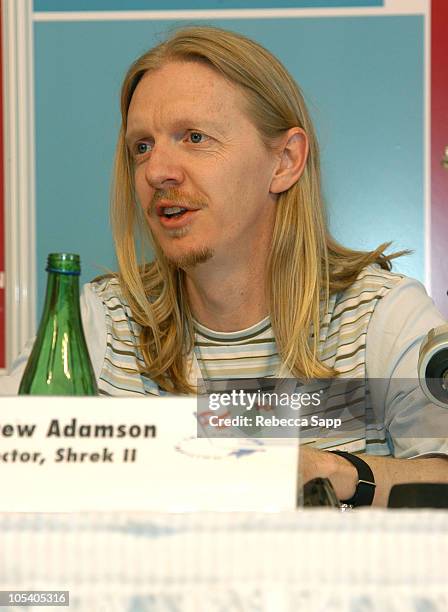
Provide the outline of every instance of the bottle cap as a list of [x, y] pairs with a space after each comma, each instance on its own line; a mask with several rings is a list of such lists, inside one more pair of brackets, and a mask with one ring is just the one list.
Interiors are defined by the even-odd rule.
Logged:
[[52, 253], [48, 255], [46, 272], [52, 272], [79, 276], [81, 272], [80, 257], [78, 254], [68, 253]]

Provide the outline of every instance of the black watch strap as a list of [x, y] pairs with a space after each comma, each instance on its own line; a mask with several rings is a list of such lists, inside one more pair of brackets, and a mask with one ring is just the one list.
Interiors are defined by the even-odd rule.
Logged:
[[358, 473], [358, 483], [354, 494], [349, 500], [341, 500], [341, 503], [350, 506], [370, 506], [373, 500], [376, 486], [373, 473], [369, 465], [358, 456], [344, 451], [330, 451], [344, 458], [354, 465]]

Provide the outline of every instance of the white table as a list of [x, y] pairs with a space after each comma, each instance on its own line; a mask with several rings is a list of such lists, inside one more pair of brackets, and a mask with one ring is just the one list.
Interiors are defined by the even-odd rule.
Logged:
[[70, 591], [70, 608], [33, 607], [28, 610], [73, 610], [91, 612], [191, 612], [284, 612], [294, 610], [348, 612], [446, 612], [448, 608], [448, 511], [362, 510], [343, 513], [325, 509], [311, 509], [295, 513], [273, 514], [98, 514], [0, 514], [0, 589], [58, 589]]

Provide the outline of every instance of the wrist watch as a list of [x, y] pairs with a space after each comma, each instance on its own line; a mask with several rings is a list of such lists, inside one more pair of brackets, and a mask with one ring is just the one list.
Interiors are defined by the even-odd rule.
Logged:
[[341, 500], [341, 504], [345, 507], [371, 506], [374, 497], [376, 484], [373, 473], [369, 465], [358, 456], [344, 451], [335, 451], [331, 452], [342, 457], [351, 463], [356, 468], [358, 475], [358, 481], [354, 495], [349, 499], [345, 500]]

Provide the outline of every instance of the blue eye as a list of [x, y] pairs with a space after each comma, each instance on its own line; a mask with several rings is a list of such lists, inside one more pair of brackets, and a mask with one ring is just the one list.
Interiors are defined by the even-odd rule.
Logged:
[[197, 144], [198, 144], [203, 141], [204, 137], [204, 136], [202, 133], [193, 131], [194, 132], [190, 132], [189, 136], [192, 143]]
[[146, 153], [151, 150], [151, 145], [147, 142], [142, 141], [137, 143], [135, 147], [135, 151], [137, 155], [142, 155]]

